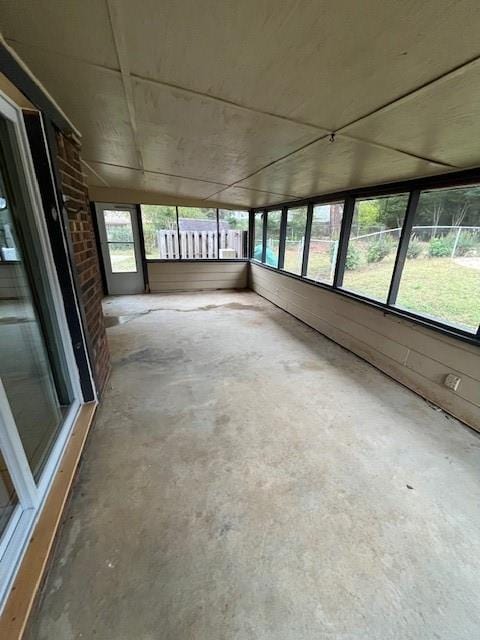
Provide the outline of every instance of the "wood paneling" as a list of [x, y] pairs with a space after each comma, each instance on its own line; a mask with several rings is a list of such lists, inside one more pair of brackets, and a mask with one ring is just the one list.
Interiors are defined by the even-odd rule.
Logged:
[[245, 288], [247, 284], [248, 263], [244, 262], [179, 262], [173, 261], [169, 263], [148, 263], [149, 284], [151, 292], [202, 290], [203, 289], [222, 289]]
[[[409, 321], [384, 313], [379, 310], [289, 277], [252, 264], [250, 278], [251, 289], [333, 340], [360, 356], [392, 377], [474, 428], [480, 431], [480, 353], [478, 347], [443, 336]], [[456, 393], [443, 386], [444, 377], [451, 372], [463, 379]]]

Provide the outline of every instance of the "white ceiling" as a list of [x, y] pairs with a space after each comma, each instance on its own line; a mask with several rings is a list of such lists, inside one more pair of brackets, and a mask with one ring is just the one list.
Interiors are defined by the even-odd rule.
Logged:
[[[61, 0], [3, 0], [1, 30], [7, 42], [19, 54], [82, 133], [87, 178], [91, 186], [134, 192], [149, 201], [175, 198], [240, 206], [255, 206], [347, 188], [409, 178], [480, 165], [480, 37], [480, 2], [474, 0], [281, 0]], [[337, 132], [334, 143], [327, 141], [331, 131]]]

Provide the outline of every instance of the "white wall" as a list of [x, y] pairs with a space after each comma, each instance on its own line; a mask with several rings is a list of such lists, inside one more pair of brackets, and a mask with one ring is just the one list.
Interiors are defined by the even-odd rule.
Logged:
[[[363, 358], [443, 409], [480, 431], [480, 348], [443, 335], [406, 320], [331, 292], [256, 265], [251, 264], [250, 275], [250, 286], [256, 292], [312, 327]], [[458, 391], [454, 392], [443, 386], [443, 380], [448, 373], [454, 373], [462, 378]]]
[[222, 262], [213, 260], [209, 262], [180, 262], [174, 261], [170, 262], [148, 263], [148, 275], [151, 292], [182, 291], [190, 291], [206, 289], [220, 289], [243, 288], [247, 286], [248, 262]]

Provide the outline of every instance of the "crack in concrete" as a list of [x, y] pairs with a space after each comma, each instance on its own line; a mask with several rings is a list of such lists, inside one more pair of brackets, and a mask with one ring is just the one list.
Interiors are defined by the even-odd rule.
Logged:
[[188, 313], [202, 311], [209, 311], [220, 308], [226, 308], [234, 310], [257, 310], [260, 308], [256, 305], [242, 304], [241, 303], [231, 302], [232, 303], [218, 304], [219, 305], [213, 304], [187, 309], [177, 308], [165, 308], [161, 307], [148, 309], [144, 311], [130, 314], [120, 315], [121, 316], [109, 315], [105, 316], [105, 322], [107, 329], [121, 324], [126, 324], [136, 319], [156, 312], [165, 311], [169, 311], [181, 313]]

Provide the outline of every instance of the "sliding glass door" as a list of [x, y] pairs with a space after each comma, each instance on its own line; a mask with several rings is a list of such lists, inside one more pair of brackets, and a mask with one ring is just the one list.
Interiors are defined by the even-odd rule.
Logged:
[[59, 290], [26, 140], [21, 113], [0, 95], [0, 606], [29, 534], [43, 503], [72, 424], [80, 405], [79, 383]]

